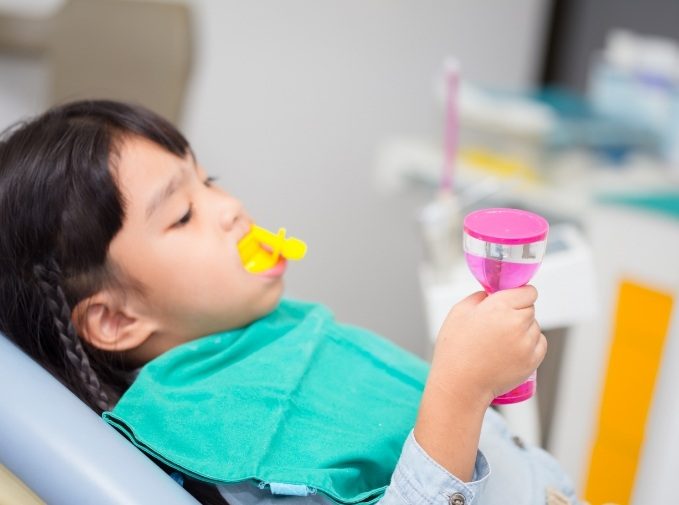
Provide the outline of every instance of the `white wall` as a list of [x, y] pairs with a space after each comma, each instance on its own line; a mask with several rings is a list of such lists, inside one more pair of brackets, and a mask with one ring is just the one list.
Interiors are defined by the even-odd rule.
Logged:
[[[419, 353], [425, 349], [426, 333], [416, 271], [419, 249], [414, 218], [417, 203], [412, 196], [379, 196], [373, 186], [374, 161], [379, 143], [399, 134], [438, 138], [442, 119], [433, 94], [435, 77], [445, 56], [457, 55], [468, 78], [497, 87], [520, 89], [530, 86], [540, 68], [543, 24], [550, 0], [345, 0], [332, 2], [312, 0], [261, 1], [231, 0], [190, 0], [195, 9], [196, 61], [182, 126], [202, 162], [231, 191], [240, 197], [260, 224], [275, 228], [282, 226], [309, 242], [309, 257], [289, 270], [288, 295], [327, 303], [342, 320], [370, 328]], [[47, 77], [43, 62], [0, 55], [0, 128], [25, 115], [37, 113], [46, 105]], [[0, 0], [0, 10], [40, 15], [52, 12], [64, 0]]]
[[41, 59], [28, 59], [12, 56], [5, 56], [0, 53], [0, 132], [25, 117], [40, 113], [47, 106], [48, 86], [48, 76], [47, 67]]
[[548, 0], [458, 0], [454, 1], [358, 0], [325, 3], [313, 0], [225, 1], [196, 0], [197, 59], [183, 126], [202, 163], [221, 178], [221, 184], [241, 198], [262, 226], [283, 227], [309, 242], [309, 255], [299, 264], [291, 265], [288, 275], [288, 295], [326, 302], [342, 320], [370, 328], [417, 352], [423, 351], [426, 334], [416, 274], [418, 250], [413, 198], [379, 196], [372, 185], [375, 153], [378, 143], [397, 134], [439, 136], [441, 117], [433, 96], [434, 78], [447, 54], [459, 57], [466, 77], [492, 85], [518, 89], [531, 86], [540, 67], [543, 24]]

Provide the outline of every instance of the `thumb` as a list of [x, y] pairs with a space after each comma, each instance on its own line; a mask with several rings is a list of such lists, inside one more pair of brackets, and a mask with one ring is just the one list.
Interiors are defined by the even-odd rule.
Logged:
[[488, 297], [488, 294], [484, 291], [477, 291], [458, 302], [458, 305], [464, 305], [475, 306], [481, 303], [484, 299]]

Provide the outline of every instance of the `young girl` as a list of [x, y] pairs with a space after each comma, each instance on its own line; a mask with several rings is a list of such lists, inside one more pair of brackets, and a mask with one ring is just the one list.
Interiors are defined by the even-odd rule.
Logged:
[[[252, 328], [296, 304], [282, 304], [284, 262], [258, 276], [245, 271], [236, 247], [254, 223], [237, 199], [213, 184], [182, 135], [166, 121], [144, 108], [108, 101], [83, 101], [56, 107], [6, 133], [0, 147], [0, 329], [99, 414], [113, 408], [134, 381], [139, 368], [142, 376], [151, 364], [213, 334]], [[488, 408], [492, 398], [521, 383], [542, 362], [547, 344], [534, 317], [535, 289], [525, 287], [490, 295], [477, 292], [453, 307], [440, 331], [411, 430], [400, 446], [400, 456], [389, 469], [390, 479], [378, 498], [381, 505], [428, 503], [460, 505], [535, 504], [577, 504], [568, 479], [549, 455], [512, 437], [500, 417]], [[267, 503], [271, 492], [244, 482], [217, 486], [185, 475], [182, 485], [203, 503]], [[322, 494], [287, 499], [289, 503], [330, 503], [330, 499]]]

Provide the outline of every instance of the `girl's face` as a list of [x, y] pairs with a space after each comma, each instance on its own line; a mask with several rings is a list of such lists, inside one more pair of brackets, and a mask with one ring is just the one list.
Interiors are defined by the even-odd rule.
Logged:
[[252, 275], [243, 268], [237, 249], [238, 242], [250, 230], [251, 220], [238, 200], [212, 184], [207, 175], [190, 154], [180, 159], [147, 139], [132, 136], [123, 143], [114, 175], [125, 200], [125, 220], [122, 228], [110, 244], [109, 253], [111, 260], [135, 281], [141, 283], [144, 292], [137, 302], [137, 312], [157, 325], [145, 344], [144, 358], [149, 359], [179, 344], [211, 333], [241, 327], [267, 314], [275, 308], [283, 292], [282, 274], [275, 276]]

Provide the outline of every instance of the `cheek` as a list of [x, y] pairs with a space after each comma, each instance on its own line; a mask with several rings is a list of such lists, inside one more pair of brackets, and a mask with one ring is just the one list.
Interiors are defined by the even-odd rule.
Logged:
[[165, 274], [165, 277], [174, 277], [174, 279], [165, 281], [166, 289], [178, 288], [183, 290], [184, 295], [192, 298], [191, 304], [212, 303], [231, 305], [238, 305], [240, 300], [248, 297], [250, 293], [257, 290], [257, 280], [245, 272], [237, 258], [232, 258], [225, 254], [208, 255], [204, 252], [185, 257], [177, 258], [176, 266], [172, 275]]
[[[134, 278], [139, 280], [148, 290], [151, 297], [166, 310], [175, 310], [183, 307], [197, 307], [218, 304], [239, 307], [255, 299], [263, 287], [262, 281], [247, 273], [243, 268], [236, 247], [231, 248], [222, 242], [209, 240], [202, 239], [162, 241], [155, 243], [136, 244], [136, 247], [119, 247], [117, 251], [126, 253], [120, 255], [121, 263]], [[126, 244], [114, 244], [122, 246]]]

